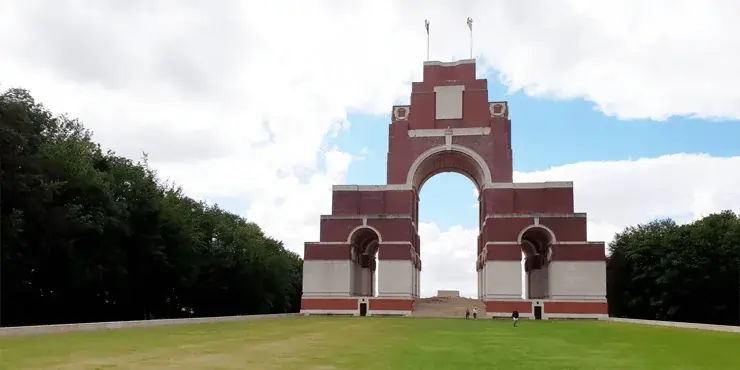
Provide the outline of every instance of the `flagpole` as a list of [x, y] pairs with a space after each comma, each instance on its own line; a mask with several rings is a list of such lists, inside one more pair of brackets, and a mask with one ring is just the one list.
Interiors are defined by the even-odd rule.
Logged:
[[472, 28], [473, 22], [472, 18], [468, 17], [467, 22], [468, 27], [469, 29], [470, 49], [469, 51], [470, 59], [473, 59], [473, 33]]
[[426, 38], [427, 43], [426, 56], [426, 61], [429, 61], [430, 57], [430, 22], [427, 20], [425, 20], [425, 25], [427, 40]]

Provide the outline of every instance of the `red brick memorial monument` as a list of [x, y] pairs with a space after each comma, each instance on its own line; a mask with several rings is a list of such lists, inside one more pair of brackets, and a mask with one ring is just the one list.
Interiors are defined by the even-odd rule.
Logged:
[[[303, 314], [410, 315], [420, 294], [421, 248], [418, 232], [418, 195], [425, 182], [437, 173], [459, 172], [472, 180], [479, 190], [479, 234], [477, 244], [478, 297], [484, 302], [486, 315], [508, 317], [515, 308], [525, 317], [550, 318], [594, 318], [607, 316], [604, 242], [587, 242], [587, 215], [574, 212], [573, 182], [513, 183], [511, 124], [507, 102], [488, 102], [487, 80], [476, 78], [475, 59], [448, 63], [424, 62], [423, 82], [413, 82], [409, 105], [393, 107], [389, 129], [387, 176], [387, 185], [337, 185], [333, 187], [332, 214], [320, 216], [320, 242], [305, 242], [302, 307]], [[376, 272], [376, 257], [380, 267]]]

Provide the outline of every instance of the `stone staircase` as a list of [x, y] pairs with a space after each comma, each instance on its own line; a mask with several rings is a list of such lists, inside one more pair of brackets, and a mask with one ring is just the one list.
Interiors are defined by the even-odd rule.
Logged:
[[485, 314], [485, 306], [483, 301], [479, 299], [466, 298], [462, 297], [437, 297], [422, 298], [416, 299], [414, 303], [414, 309], [411, 315], [413, 317], [453, 317], [464, 318], [465, 309], [468, 308], [472, 311], [473, 307], [477, 307], [479, 318]]

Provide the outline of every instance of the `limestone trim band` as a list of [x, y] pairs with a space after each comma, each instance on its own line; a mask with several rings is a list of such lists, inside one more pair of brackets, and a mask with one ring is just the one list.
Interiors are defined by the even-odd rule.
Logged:
[[462, 59], [464, 60], [460, 60], [452, 62], [432, 61], [426, 61], [422, 64], [425, 66], [431, 66], [452, 67], [467, 64], [475, 64], [475, 59]]
[[573, 181], [548, 181], [546, 182], [515, 183], [492, 183], [487, 185], [485, 189], [531, 189], [554, 188], [573, 188]]
[[356, 219], [364, 220], [365, 219], [371, 220], [376, 219], [410, 219], [412, 215], [404, 214], [358, 214], [356, 215], [322, 215], [319, 217], [323, 220], [328, 220], [335, 219], [339, 220]]
[[[551, 244], [554, 245], [592, 245], [596, 247], [604, 245], [604, 242], [584, 241], [558, 241]], [[485, 246], [506, 245], [516, 245], [521, 242], [515, 241], [490, 241], [485, 243]]]
[[413, 138], [416, 137], [420, 138], [427, 137], [444, 137], [448, 135], [455, 136], [481, 136], [490, 135], [491, 131], [491, 127], [475, 127], [473, 128], [461, 128], [439, 129], [416, 129], [408, 130], [408, 136]]
[[502, 219], [515, 218], [576, 218], [586, 218], [588, 213], [493, 213], [486, 215], [485, 219], [494, 219], [498, 218]]
[[333, 191], [408, 191], [412, 189], [404, 184], [391, 184], [389, 185], [333, 185], [332, 188]]
[[[588, 213], [492, 213], [485, 216], [485, 220], [492, 219], [526, 218], [586, 218]], [[370, 220], [375, 219], [410, 219], [412, 215], [406, 214], [352, 214], [350, 215], [321, 215], [320, 218], [325, 220], [334, 219], [366, 219]]]
[[[348, 245], [349, 243], [345, 241], [319, 241], [315, 242], [304, 242], [304, 245]], [[383, 241], [382, 244], [385, 245], [407, 245], [411, 246], [413, 242], [407, 241]]]
[[[489, 173], [488, 178], [489, 182], [483, 185], [483, 190], [490, 189], [535, 189], [558, 188], [573, 188], [573, 182], [569, 181], [543, 182], [515, 183], [517, 182], [498, 182], [494, 183], [490, 182], [490, 172], [486, 166], [483, 170]], [[413, 185], [408, 183], [406, 184], [368, 185], [332, 185], [332, 191], [409, 191], [414, 190]]]
[[302, 294], [302, 298], [323, 299], [327, 299], [346, 298], [348, 299], [353, 298], [357, 299], [358, 298], [364, 298], [361, 296], [353, 296], [346, 292], [305, 292]]

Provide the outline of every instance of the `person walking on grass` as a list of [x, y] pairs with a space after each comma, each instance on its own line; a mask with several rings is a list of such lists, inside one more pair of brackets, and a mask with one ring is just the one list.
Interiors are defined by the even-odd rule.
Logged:
[[518, 310], [515, 309], [512, 313], [513, 325], [514, 327], [518, 327], [519, 315], [519, 314]]
[[477, 307], [474, 307], [473, 310], [473, 319], [476, 319], [477, 317]]
[[469, 319], [471, 313], [469, 308], [466, 308], [465, 311], [465, 319]]

